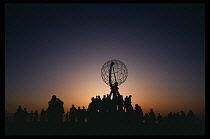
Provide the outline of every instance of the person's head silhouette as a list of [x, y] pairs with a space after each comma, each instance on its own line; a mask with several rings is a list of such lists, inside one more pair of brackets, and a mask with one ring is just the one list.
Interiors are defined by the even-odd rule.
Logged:
[[52, 98], [52, 100], [56, 100], [56, 95], [53, 95]]

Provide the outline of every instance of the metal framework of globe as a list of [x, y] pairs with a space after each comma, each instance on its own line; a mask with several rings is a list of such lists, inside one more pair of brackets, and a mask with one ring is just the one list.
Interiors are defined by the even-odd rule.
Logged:
[[113, 86], [115, 82], [118, 82], [118, 86], [125, 82], [126, 78], [127, 80], [128, 72], [127, 68], [124, 63], [118, 60], [111, 60], [107, 62], [102, 66], [101, 71], [102, 80], [108, 85], [109, 85], [109, 72], [111, 64], [111, 62], [114, 62], [114, 64], [111, 71], [111, 82]]

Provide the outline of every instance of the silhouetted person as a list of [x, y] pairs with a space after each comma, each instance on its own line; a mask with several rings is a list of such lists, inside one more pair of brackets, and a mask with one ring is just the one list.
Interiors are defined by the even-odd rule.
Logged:
[[55, 95], [53, 95], [51, 99], [48, 103], [48, 109], [46, 110], [47, 114], [47, 118], [49, 123], [54, 123], [58, 124], [62, 123], [63, 119], [64, 110], [63, 106], [63, 102], [58, 98], [57, 99]]
[[137, 122], [138, 123], [142, 123], [143, 121], [143, 112], [141, 108], [138, 104], [135, 104], [135, 115]]
[[77, 123], [81, 123], [82, 116], [82, 112], [79, 106], [76, 113], [77, 117]]
[[34, 122], [37, 122], [38, 118], [38, 111], [36, 110], [34, 114]]
[[98, 123], [99, 116], [98, 115], [97, 103], [97, 99], [93, 97], [91, 98], [92, 102], [89, 103], [88, 108], [88, 122], [92, 124], [92, 125]]
[[190, 111], [187, 113], [187, 123], [191, 126], [193, 126], [195, 123], [195, 115], [193, 111], [192, 110], [188, 110]]
[[31, 123], [33, 121], [34, 115], [33, 111], [31, 111], [29, 115]]
[[128, 104], [129, 103], [128, 96], [126, 96], [124, 100], [124, 112], [125, 112], [129, 111], [127, 110]]
[[41, 122], [45, 122], [46, 120], [46, 110], [45, 112], [43, 108], [40, 114], [40, 120]]
[[[126, 112], [130, 112], [134, 110], [133, 109], [131, 102], [132, 104], [131, 99], [132, 96], [130, 94], [128, 98], [128, 96], [125, 97], [124, 103], [124, 107], [126, 110]], [[124, 109], [124, 111], [125, 111], [125, 110]]]
[[67, 112], [65, 116], [66, 118], [66, 122], [69, 122], [69, 112]]
[[48, 109], [46, 110], [47, 114], [47, 118], [49, 123], [53, 123], [56, 122], [56, 117], [57, 113], [56, 115], [57, 112], [56, 107], [57, 109], [56, 102], [56, 97], [54, 94], [51, 99], [48, 103]]
[[29, 113], [28, 115], [27, 108], [24, 108], [23, 113], [24, 121], [27, 121], [28, 119]]
[[194, 120], [195, 119], [195, 115], [193, 111], [191, 110], [190, 109], [187, 115], [187, 116], [190, 120]]
[[150, 121], [149, 112], [147, 113], [145, 113], [144, 117], [143, 120], [144, 118], [144, 122], [146, 125], [150, 124]]
[[161, 116], [159, 112], [158, 114], [157, 119], [158, 120], [158, 124], [160, 124], [161, 123], [163, 119], [162, 114]]
[[19, 105], [17, 110], [14, 116], [15, 121], [18, 123], [20, 123], [24, 122], [24, 115], [23, 111], [21, 107], [21, 105]]
[[102, 104], [100, 96], [96, 96], [94, 104], [98, 112], [99, 111], [100, 113], [101, 109], [102, 105], [101, 107]]
[[22, 111], [21, 105], [19, 105], [17, 110], [16, 113], [21, 113]]
[[109, 112], [111, 109], [111, 98], [110, 94], [107, 94], [106, 97], [106, 112]]
[[103, 97], [101, 101], [101, 112], [103, 113], [107, 112], [108, 108], [107, 104], [108, 105], [107, 99], [105, 94], [104, 96], [103, 94]]
[[84, 106], [83, 105], [81, 112], [81, 122], [84, 123], [86, 122], [87, 112]]
[[133, 108], [132, 105], [131, 103], [132, 103], [131, 99], [132, 95], [129, 95], [129, 108], [132, 112]]
[[63, 104], [64, 104], [58, 97], [57, 100], [57, 119], [59, 123], [63, 122], [63, 117], [64, 111]]
[[178, 125], [180, 121], [180, 116], [179, 112], [175, 112], [177, 113], [174, 113], [173, 118], [174, 125], [178, 126]]
[[185, 111], [181, 111], [180, 118], [180, 123], [181, 125], [185, 125], [186, 123], [186, 114], [183, 112]]
[[76, 113], [77, 111], [74, 105], [72, 105], [72, 107], [70, 109], [69, 115], [70, 123], [74, 124], [75, 122], [76, 124], [76, 116], [77, 114]]
[[91, 112], [97, 112], [98, 110], [98, 106], [97, 101], [99, 101], [95, 98], [93, 97], [91, 98], [92, 102], [90, 102], [88, 106], [88, 110]]
[[170, 125], [173, 121], [173, 116], [172, 112], [170, 112], [167, 117], [167, 121]]
[[178, 112], [176, 112], [175, 116], [178, 121], [180, 118], [180, 113]]
[[121, 95], [120, 94], [117, 98], [118, 111], [121, 112], [123, 112], [123, 108], [124, 104], [123, 96]]
[[154, 125], [156, 121], [156, 117], [154, 112], [152, 108], [151, 107], [149, 114], [150, 120], [150, 124]]

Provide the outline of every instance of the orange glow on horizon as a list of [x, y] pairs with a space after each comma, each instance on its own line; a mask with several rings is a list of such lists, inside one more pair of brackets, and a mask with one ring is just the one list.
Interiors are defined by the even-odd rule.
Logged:
[[[79, 67], [77, 71], [77, 66], [67, 68], [67, 70], [72, 71], [68, 74], [64, 73], [56, 75], [49, 84], [47, 79], [47, 85], [42, 85], [41, 87], [33, 86], [33, 90], [29, 87], [21, 88], [21, 90], [10, 89], [5, 91], [17, 92], [11, 95], [6, 95], [6, 102], [5, 100], [6, 107], [6, 111], [10, 113], [14, 113], [19, 105], [27, 108], [28, 112], [38, 110], [39, 113], [43, 109], [47, 110], [48, 104], [53, 94], [60, 98], [64, 103], [64, 108], [65, 112], [68, 112], [73, 103], [76, 108], [84, 106], [87, 109], [90, 102], [91, 102], [91, 98], [99, 95], [101, 98], [105, 95], [110, 93], [110, 87], [103, 82], [101, 78], [100, 71], [101, 65], [92, 63], [90, 62], [89, 68], [85, 69], [80, 68]], [[121, 95], [125, 98], [125, 96], [132, 95], [132, 104], [134, 108], [136, 103], [140, 105], [144, 113], [144, 114], [152, 108], [156, 114], [161, 113], [162, 115], [166, 115], [171, 112], [183, 111], [187, 113], [190, 109], [199, 114], [205, 114], [205, 90], [201, 88], [202, 89], [193, 89], [193, 87], [185, 87], [181, 84], [174, 84], [173, 81], [165, 77], [161, 77], [161, 75], [157, 74], [159, 76], [154, 76], [153, 72], [142, 68], [140, 73], [138, 69], [130, 69], [128, 65], [129, 74], [127, 80], [123, 84], [119, 86], [119, 91]], [[20, 97], [18, 96], [19, 92], [30, 92], [29, 94], [25, 93]], [[192, 94], [185, 94], [190, 91]]]
[[[175, 93], [168, 93], [168, 97], [166, 92], [162, 92], [165, 90], [160, 90], [160, 92], [157, 91], [151, 88], [150, 89], [146, 87], [141, 87], [141, 89], [135, 88], [135, 89], [127, 87], [130, 83], [124, 84], [126, 85], [119, 86], [119, 91], [121, 95], [125, 98], [125, 96], [132, 95], [132, 104], [133, 108], [135, 108], [135, 104], [139, 104], [140, 105], [142, 109], [144, 114], [148, 112], [151, 108], [154, 110], [155, 114], [161, 113], [161, 115], [166, 115], [170, 112], [177, 112], [184, 111], [186, 114], [190, 109], [193, 110], [197, 115], [197, 113], [201, 115], [205, 114], [204, 103], [196, 101], [196, 100], [193, 102], [187, 101], [183, 98], [178, 96], [170, 96], [170, 95]], [[62, 89], [66, 90], [56, 94], [57, 93], [52, 93], [44, 94], [39, 97], [42, 97], [42, 100], [37, 99], [39, 98], [38, 96], [34, 97], [25, 96], [25, 98], [29, 98], [27, 102], [23, 97], [21, 101], [14, 101], [14, 104], [8, 105], [7, 109], [5, 110], [9, 110], [6, 112], [9, 112], [14, 113], [19, 105], [23, 106], [22, 107], [22, 108], [26, 107], [28, 111], [28, 112], [38, 110], [39, 113], [42, 109], [47, 109], [48, 105], [48, 103], [53, 95], [56, 95], [58, 99], [59, 97], [64, 103], [64, 107], [65, 113], [68, 112], [72, 105], [73, 103], [77, 109], [80, 106], [81, 109], [84, 105], [86, 109], [87, 109], [90, 102], [91, 102], [91, 98], [99, 95], [102, 99], [103, 95], [105, 95], [110, 93], [110, 91], [109, 86], [105, 85], [103, 82], [97, 83], [95, 83], [94, 89], [92, 89], [84, 84], [82, 88], [75, 86], [70, 88], [67, 86]], [[31, 98], [34, 102], [40, 102], [35, 104], [30, 101]], [[12, 106], [16, 105], [17, 107], [16, 108], [12, 107]], [[174, 99], [169, 99], [167, 98], [172, 98], [170, 97], [174, 97]], [[79, 94], [84, 94], [82, 95], [77, 95]], [[72, 91], [67, 91], [67, 90], [71, 90]], [[22, 102], [21, 104], [18, 102]], [[203, 109], [199, 109], [202, 108], [203, 106]], [[81, 92], [86, 92], [84, 93]]]

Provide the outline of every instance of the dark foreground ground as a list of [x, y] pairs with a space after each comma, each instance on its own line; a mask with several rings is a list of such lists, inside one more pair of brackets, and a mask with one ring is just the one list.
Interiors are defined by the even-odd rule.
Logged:
[[5, 121], [5, 136], [204, 136], [205, 134], [205, 127], [204, 123], [200, 124], [188, 125], [179, 125], [175, 124], [171, 125], [162, 125], [154, 124], [156, 125], [134, 124], [125, 124], [121, 123], [113, 124], [105, 124], [107, 123], [99, 124], [100, 123], [92, 124], [85, 123], [81, 124], [72, 124], [64, 122], [61, 124], [54, 124], [35, 122], [17, 124], [17, 123], [11, 121], [7, 121], [6, 123]]

